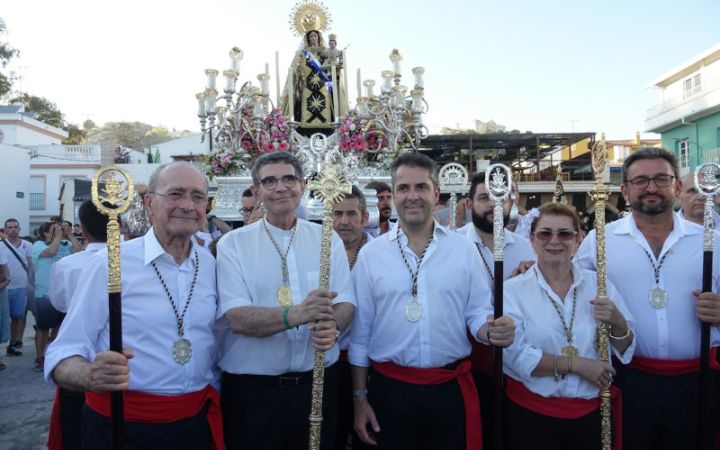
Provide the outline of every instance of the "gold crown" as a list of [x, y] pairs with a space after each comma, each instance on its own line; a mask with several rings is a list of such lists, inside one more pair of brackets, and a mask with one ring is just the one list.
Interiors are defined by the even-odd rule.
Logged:
[[337, 39], [336, 40], [336, 35], [335, 33], [331, 33], [330, 35], [329, 33], [328, 40], [330, 41], [334, 41], [332, 40], [336, 41]]
[[328, 29], [331, 22], [331, 17], [327, 8], [323, 4], [316, 0], [305, 0], [295, 5], [290, 15], [290, 21], [291, 28], [297, 36], [303, 36], [311, 30], [324, 31]]

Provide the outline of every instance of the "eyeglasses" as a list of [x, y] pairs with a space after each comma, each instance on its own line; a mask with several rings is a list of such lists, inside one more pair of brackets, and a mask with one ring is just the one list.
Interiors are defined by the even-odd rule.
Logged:
[[[187, 198], [188, 194], [184, 191], [180, 190], [172, 190], [165, 193], [151, 192], [151, 194], [156, 195], [167, 198], [169, 200], [176, 203], [181, 201], [186, 198]], [[208, 195], [195, 192], [190, 192], [189, 197], [193, 204], [197, 205], [206, 204], [208, 201]]]
[[628, 181], [632, 186], [638, 189], [646, 189], [649, 185], [650, 181], [654, 182], [657, 188], [662, 188], [669, 187], [675, 177], [670, 175], [665, 174], [661, 174], [654, 177], [639, 176]]
[[285, 175], [279, 178], [272, 176], [266, 177], [259, 181], [265, 189], [271, 190], [275, 189], [279, 180], [281, 180], [285, 187], [292, 188], [296, 185], [299, 180], [297, 176], [293, 175]]
[[254, 210], [254, 208], [250, 207], [246, 208], [244, 207], [240, 209], [243, 214], [252, 214], [252, 213]]
[[535, 232], [534, 235], [537, 239], [544, 242], [552, 239], [553, 235], [557, 236], [560, 241], [569, 241], [575, 238], [578, 232], [571, 230], [564, 229], [556, 231], [543, 229]]

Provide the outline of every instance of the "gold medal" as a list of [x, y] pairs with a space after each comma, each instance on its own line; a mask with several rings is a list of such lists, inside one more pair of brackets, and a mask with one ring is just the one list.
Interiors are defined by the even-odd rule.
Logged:
[[289, 285], [282, 285], [278, 290], [278, 301], [282, 307], [289, 307], [293, 305], [291, 289]]
[[579, 356], [579, 352], [578, 348], [572, 345], [567, 345], [561, 349], [561, 354], [564, 356], [569, 357], [574, 356], [572, 357], [577, 357]]

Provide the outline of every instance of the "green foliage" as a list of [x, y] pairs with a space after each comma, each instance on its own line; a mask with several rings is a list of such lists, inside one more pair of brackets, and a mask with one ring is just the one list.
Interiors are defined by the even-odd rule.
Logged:
[[68, 138], [62, 141], [62, 144], [69, 145], [76, 145], [85, 143], [86, 138], [87, 134], [87, 130], [82, 129], [75, 124], [68, 123], [65, 129], [69, 134]]
[[[0, 40], [0, 66], [5, 67], [15, 57], [19, 55], [19, 51], [11, 46], [6, 42]], [[0, 96], [3, 96], [9, 92], [12, 87], [13, 79], [4, 74], [0, 73]], [[6, 31], [6, 25], [3, 19], [0, 17], [0, 34], [4, 34]]]
[[36, 119], [55, 127], [62, 128], [64, 127], [64, 121], [62, 112], [57, 107], [54, 103], [44, 98], [24, 93], [17, 93], [10, 99], [9, 103], [19, 102], [25, 104], [25, 111], [36, 113]]

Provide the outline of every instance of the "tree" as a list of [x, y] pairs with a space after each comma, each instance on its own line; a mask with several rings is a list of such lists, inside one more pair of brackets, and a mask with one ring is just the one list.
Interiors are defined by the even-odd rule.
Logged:
[[91, 130], [97, 127], [97, 126], [94, 121], [90, 120], [92, 119], [88, 119], [84, 121], [82, 125], [83, 129], [87, 131]]
[[143, 142], [143, 147], [149, 147], [156, 144], [170, 140], [172, 137], [168, 129], [163, 126], [157, 126], [146, 132], [142, 140]]
[[110, 142], [134, 149], [139, 149], [143, 148], [143, 139], [146, 133], [154, 127], [147, 124], [139, 122], [107, 122], [101, 127], [95, 128], [88, 131], [87, 142], [95, 144], [96, 143]]
[[76, 145], [85, 143], [86, 138], [87, 134], [87, 130], [82, 129], [75, 124], [70, 123], [64, 128], [69, 134], [68, 138], [62, 141], [62, 144], [69, 145]]
[[[19, 51], [10, 46], [7, 42], [0, 41], [0, 66], [5, 67], [15, 57], [19, 55]], [[0, 96], [3, 96], [11, 90], [14, 79], [0, 72]], [[3, 19], [0, 17], [0, 35], [6, 33], [6, 25]]]
[[10, 103], [19, 102], [25, 104], [25, 111], [36, 113], [36, 119], [52, 126], [62, 128], [65, 126], [62, 112], [57, 107], [54, 103], [42, 97], [35, 96], [25, 93], [18, 93], [11, 98]]

